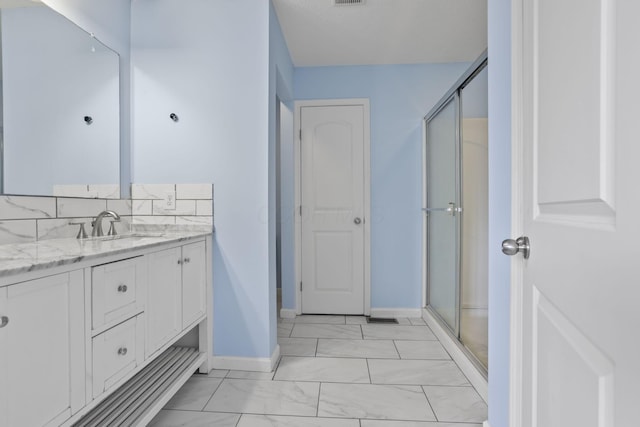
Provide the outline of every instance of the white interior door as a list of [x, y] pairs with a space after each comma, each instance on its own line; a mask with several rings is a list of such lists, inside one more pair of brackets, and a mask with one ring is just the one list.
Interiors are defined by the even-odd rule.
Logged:
[[365, 219], [364, 134], [364, 105], [341, 105], [337, 106], [316, 106], [300, 107], [301, 142], [301, 195], [302, 217], [301, 244], [302, 312], [326, 314], [364, 314], [364, 262], [365, 238], [364, 227]]
[[640, 4], [637, 0], [522, 0], [523, 13], [522, 102], [523, 167], [522, 232], [530, 238], [531, 257], [523, 262], [519, 255], [514, 267], [523, 271], [523, 287], [514, 289], [516, 295], [521, 292], [522, 306], [515, 310], [514, 324], [522, 323], [512, 336], [521, 357], [516, 359], [516, 386], [512, 393], [521, 403], [515, 403], [516, 426], [555, 427], [629, 427], [639, 425], [638, 408], [640, 401], [640, 343], [638, 339], [640, 288], [637, 271], [640, 235], [640, 167], [640, 142], [638, 138], [640, 57], [638, 53]]

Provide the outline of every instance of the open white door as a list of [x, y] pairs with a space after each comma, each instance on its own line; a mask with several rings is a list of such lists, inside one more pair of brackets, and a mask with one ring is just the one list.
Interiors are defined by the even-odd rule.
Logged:
[[522, 276], [514, 281], [512, 329], [512, 427], [628, 427], [640, 425], [637, 411], [640, 403], [640, 342], [637, 331], [640, 324], [640, 281], [637, 274], [640, 234], [640, 131], [640, 57], [637, 44], [640, 40], [640, 1], [629, 0], [515, 0], [514, 4], [514, 53], [516, 57], [514, 95], [515, 159], [524, 159], [522, 164], [515, 163], [516, 200], [516, 233], [530, 237], [531, 256], [526, 260], [518, 253], [513, 266]]

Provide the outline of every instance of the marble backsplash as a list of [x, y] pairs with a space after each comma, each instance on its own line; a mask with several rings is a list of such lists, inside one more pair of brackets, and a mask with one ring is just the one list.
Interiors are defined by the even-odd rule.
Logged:
[[[0, 244], [22, 243], [55, 238], [69, 238], [77, 236], [79, 225], [70, 225], [70, 222], [84, 222], [87, 233], [91, 234], [91, 220], [102, 210], [113, 210], [121, 216], [121, 222], [114, 224], [119, 234], [130, 231], [132, 227], [139, 229], [146, 226], [174, 225], [209, 226], [213, 228], [213, 184], [131, 184], [132, 199], [53, 197], [21, 196], [15, 195], [0, 195]], [[171, 198], [174, 202], [172, 207], [167, 208], [166, 198]], [[109, 217], [103, 223], [104, 231], [108, 230]]]

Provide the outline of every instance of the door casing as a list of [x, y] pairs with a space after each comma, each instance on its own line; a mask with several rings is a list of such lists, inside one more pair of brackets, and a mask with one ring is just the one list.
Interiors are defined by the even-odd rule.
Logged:
[[371, 236], [370, 177], [370, 104], [368, 98], [356, 98], [352, 99], [335, 99], [295, 101], [294, 106], [294, 140], [295, 210], [294, 214], [295, 220], [295, 290], [296, 302], [295, 313], [298, 315], [302, 314], [302, 298], [300, 286], [302, 275], [302, 224], [300, 212], [301, 200], [301, 111], [302, 107], [325, 106], [346, 106], [353, 105], [362, 106], [364, 110], [364, 127], [363, 131], [364, 139], [364, 257], [364, 314], [369, 316], [371, 309], [371, 270], [370, 266], [371, 252]]

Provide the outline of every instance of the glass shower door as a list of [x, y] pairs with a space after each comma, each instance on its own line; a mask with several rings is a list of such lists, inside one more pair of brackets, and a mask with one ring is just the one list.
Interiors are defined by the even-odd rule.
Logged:
[[485, 65], [460, 89], [461, 121], [461, 200], [464, 211], [461, 222], [460, 315], [460, 339], [486, 370], [488, 365], [488, 256], [487, 249], [489, 247], [488, 234], [488, 69]]
[[434, 116], [429, 119], [426, 124], [426, 161], [427, 181], [426, 185], [427, 245], [427, 263], [428, 303], [457, 335], [459, 325], [458, 300], [458, 232], [459, 228], [457, 202], [458, 198], [457, 141], [459, 128], [458, 121], [458, 95], [453, 95]]

